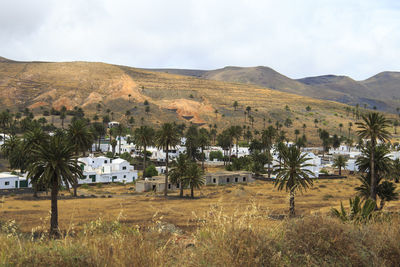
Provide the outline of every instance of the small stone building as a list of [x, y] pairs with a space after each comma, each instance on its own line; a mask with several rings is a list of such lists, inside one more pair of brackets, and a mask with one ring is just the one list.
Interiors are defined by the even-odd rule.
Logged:
[[[135, 188], [136, 192], [146, 192], [150, 191], [159, 192], [163, 192], [165, 188], [165, 176], [156, 176], [151, 178], [146, 178], [143, 180], [138, 180], [137, 179]], [[168, 190], [174, 190], [179, 189], [179, 184], [175, 185], [175, 184], [168, 183]]]
[[252, 176], [252, 172], [242, 171], [233, 172], [227, 171], [222, 171], [224, 172], [208, 173], [205, 176], [205, 183], [208, 184], [222, 185], [225, 184], [244, 183], [251, 182], [255, 181]]

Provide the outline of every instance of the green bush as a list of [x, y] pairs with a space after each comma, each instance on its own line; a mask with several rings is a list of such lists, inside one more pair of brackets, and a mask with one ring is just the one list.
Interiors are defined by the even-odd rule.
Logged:
[[158, 173], [154, 165], [152, 164], [148, 166], [147, 166], [144, 172], [144, 177], [150, 177], [157, 176], [158, 174]]
[[212, 161], [215, 159], [217, 159], [219, 161], [223, 160], [223, 155], [221, 151], [211, 151], [209, 154], [209, 160]]

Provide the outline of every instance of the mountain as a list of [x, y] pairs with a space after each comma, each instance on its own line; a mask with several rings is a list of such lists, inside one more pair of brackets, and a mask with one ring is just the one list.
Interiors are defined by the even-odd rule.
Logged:
[[[356, 81], [349, 77], [345, 76], [328, 75], [313, 77], [309, 77], [296, 80], [283, 75], [276, 71], [267, 67], [259, 66], [257, 67], [227, 67], [220, 69], [207, 71], [199, 70], [194, 71], [181, 69], [171, 69], [167, 71], [177, 74], [191, 76], [205, 79], [248, 84], [252, 84], [280, 91], [321, 99], [335, 101], [351, 105], [365, 105], [370, 108], [375, 107], [381, 110], [392, 112], [400, 105], [400, 72], [383, 72], [364, 81]], [[160, 68], [153, 71], [165, 71]]]
[[[104, 116], [109, 108], [114, 120], [125, 121], [129, 118], [125, 115], [128, 110], [135, 119], [137, 125], [141, 123], [156, 125], [168, 121], [178, 121], [203, 125], [216, 124], [220, 130], [229, 125], [246, 125], [251, 128], [260, 129], [276, 121], [284, 122], [288, 117], [294, 125], [284, 130], [292, 137], [295, 128], [300, 129], [306, 124], [309, 140], [318, 140], [313, 120], [317, 119], [320, 127], [337, 131], [338, 123], [346, 124], [352, 120], [346, 113], [345, 105], [335, 102], [316, 99], [271, 89], [253, 84], [243, 84], [243, 79], [232, 82], [219, 81], [193, 77], [194, 74], [209, 77], [225, 79], [228, 72], [237, 73], [237, 69], [230, 67], [222, 72], [185, 71], [189, 76], [178, 75], [172, 73], [183, 73], [170, 70], [166, 73], [104, 63], [88, 62], [21, 62], [7, 61], [0, 61], [0, 106], [17, 111], [29, 107], [39, 116], [51, 108], [60, 109], [63, 105], [70, 109], [81, 106], [91, 119], [94, 114]], [[285, 87], [289, 92], [293, 85], [308, 91], [308, 86], [298, 81], [292, 80], [264, 67], [257, 67], [256, 72], [260, 77], [267, 73], [276, 80], [275, 87]], [[252, 127], [249, 123], [249, 117], [244, 115], [247, 106], [251, 107], [250, 116], [255, 119]], [[238, 109], [234, 110], [233, 101], [240, 103]], [[146, 112], [145, 100], [149, 103], [150, 112]], [[307, 106], [312, 107], [311, 111], [306, 110]]]

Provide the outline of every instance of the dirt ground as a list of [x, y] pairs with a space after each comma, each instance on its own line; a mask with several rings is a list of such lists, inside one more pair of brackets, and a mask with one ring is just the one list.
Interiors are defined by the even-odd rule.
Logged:
[[[68, 191], [62, 191], [58, 203], [60, 228], [67, 229], [72, 226], [79, 229], [87, 222], [95, 220], [100, 217], [106, 220], [114, 220], [121, 214], [121, 221], [125, 223], [142, 226], [150, 225], [154, 220], [161, 220], [175, 225], [184, 229], [192, 229], [204, 215], [214, 207], [222, 208], [226, 214], [231, 214], [244, 212], [245, 208], [251, 205], [257, 205], [260, 212], [265, 214], [266, 218], [275, 218], [287, 213], [288, 207], [288, 194], [277, 190], [272, 182], [257, 181], [253, 183], [219, 186], [207, 186], [195, 191], [195, 199], [188, 198], [180, 199], [177, 192], [170, 192], [169, 197], [165, 199], [162, 194], [148, 193], [135, 193], [133, 184], [121, 185], [117, 184], [85, 187], [78, 190], [78, 195], [86, 197], [72, 198]], [[308, 215], [318, 213], [327, 215], [332, 207], [338, 207], [341, 201], [348, 207], [348, 199], [355, 195], [354, 187], [359, 184], [358, 180], [354, 177], [339, 180], [317, 180], [312, 188], [296, 196], [296, 211], [298, 215]], [[0, 220], [14, 219], [22, 231], [29, 232], [35, 227], [48, 225], [50, 206], [49, 195], [42, 193], [39, 199], [34, 199], [31, 194], [12, 195], [0, 197]], [[386, 203], [385, 210], [400, 211], [400, 200]], [[185, 191], [185, 195], [189, 195], [189, 191]]]

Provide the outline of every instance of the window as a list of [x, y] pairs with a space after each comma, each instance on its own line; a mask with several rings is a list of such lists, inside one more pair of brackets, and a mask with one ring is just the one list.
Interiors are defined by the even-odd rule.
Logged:
[[126, 175], [124, 175], [123, 178], [126, 178]]
[[238, 182], [238, 178], [236, 176], [235, 181], [236, 182]]
[[213, 183], [216, 183], [216, 179], [214, 177], [213, 179]]
[[177, 183], [176, 186], [179, 190], [179, 183]]
[[243, 182], [247, 181], [246, 180], [246, 177], [243, 177]]
[[11, 183], [8, 181], [6, 181], [5, 184], [7, 186]]
[[91, 162], [94, 163], [94, 161]]
[[104, 163], [108, 163], [107, 160], [104, 160]]
[[168, 184], [168, 189], [171, 189], [171, 184]]
[[123, 166], [122, 169], [125, 170], [126, 170], [126, 166]]
[[230, 181], [230, 178], [227, 178], [227, 183], [231, 182]]

